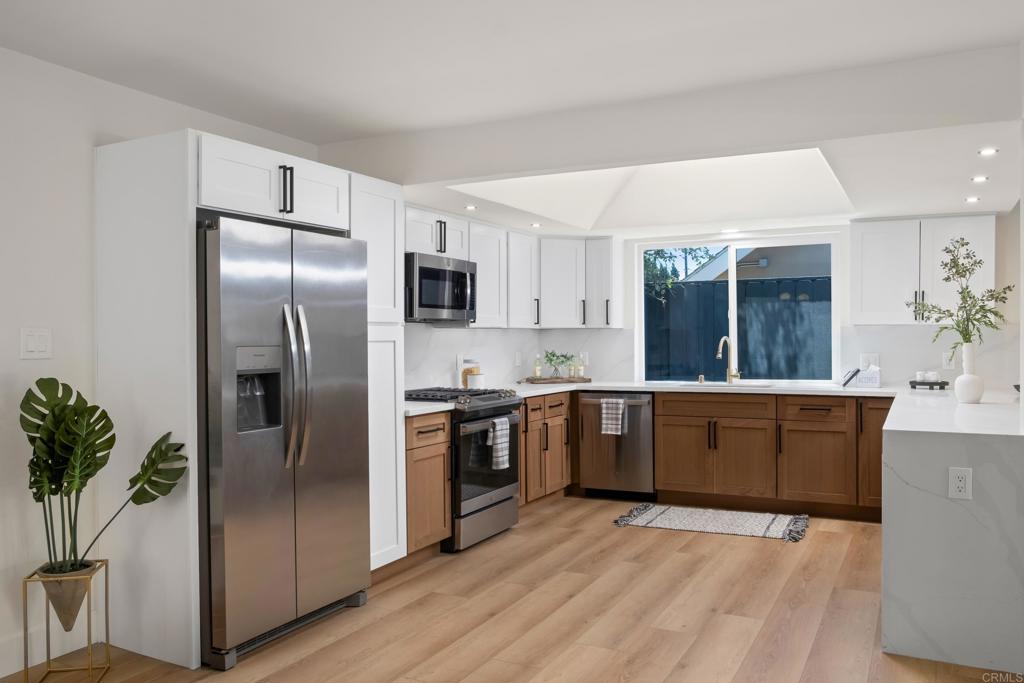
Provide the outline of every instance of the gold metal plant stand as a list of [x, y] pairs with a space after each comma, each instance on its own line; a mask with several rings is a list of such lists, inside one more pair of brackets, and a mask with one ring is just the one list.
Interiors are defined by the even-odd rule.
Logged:
[[[41, 683], [50, 673], [65, 672], [88, 672], [90, 683], [97, 683], [109, 671], [111, 664], [109, 620], [109, 577], [108, 560], [95, 560], [95, 570], [88, 575], [76, 577], [48, 578], [41, 577], [35, 572], [24, 578], [22, 583], [24, 643], [24, 683], [29, 683], [29, 638], [28, 615], [28, 587], [30, 583], [43, 583], [49, 581], [86, 581], [87, 657], [87, 666], [73, 667], [53, 667], [51, 657], [50, 622], [51, 606], [44, 590], [46, 638], [46, 670], [36, 683]], [[94, 660], [92, 630], [92, 603], [93, 581], [101, 569], [104, 571], [104, 619], [105, 623], [104, 662], [98, 665]]]

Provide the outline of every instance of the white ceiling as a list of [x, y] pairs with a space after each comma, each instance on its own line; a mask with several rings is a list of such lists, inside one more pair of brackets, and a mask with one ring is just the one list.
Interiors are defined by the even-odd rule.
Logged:
[[121, 84], [312, 142], [323, 143], [392, 132], [444, 127], [658, 96], [721, 85], [1017, 42], [1024, 33], [1024, 3], [1019, 0], [815, 0], [735, 0], [717, 3], [697, 0], [648, 0], [640, 4], [611, 0], [394, 0], [386, 3], [361, 0], [182, 0], [160, 3], [131, 0], [5, 0], [0, 7], [0, 45]]
[[[1003, 122], [835, 140], [820, 144], [820, 149], [809, 149], [454, 184], [426, 184], [405, 187], [407, 201], [478, 218], [482, 221], [527, 230], [533, 222], [542, 223], [541, 233], [568, 233], [622, 234], [634, 237], [699, 233], [726, 228], [757, 229], [833, 224], [856, 218], [1009, 211], [1020, 197], [1020, 122]], [[977, 151], [988, 145], [1000, 149], [994, 158], [982, 158]], [[970, 181], [975, 174], [989, 176], [989, 181], [978, 186]], [[964, 202], [969, 195], [982, 198], [976, 205]], [[465, 209], [467, 203], [478, 207], [469, 214]]]

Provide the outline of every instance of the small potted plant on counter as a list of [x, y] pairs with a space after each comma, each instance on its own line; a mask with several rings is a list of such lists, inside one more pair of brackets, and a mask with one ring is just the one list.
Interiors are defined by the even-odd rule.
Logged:
[[552, 367], [552, 377], [562, 377], [561, 368], [568, 365], [574, 361], [574, 355], [567, 353], [561, 353], [553, 351], [545, 351], [545, 360], [546, 364]]
[[170, 442], [171, 433], [165, 434], [155, 442], [142, 462], [139, 471], [129, 479], [127, 499], [84, 549], [80, 551], [79, 512], [82, 494], [90, 480], [107, 464], [115, 441], [114, 426], [106, 411], [89, 401], [69, 385], [52, 378], [40, 378], [25, 394], [20, 406], [20, 423], [32, 448], [29, 463], [29, 487], [35, 501], [41, 504], [48, 559], [35, 573], [42, 578], [47, 597], [65, 631], [72, 631], [86, 592], [86, 580], [60, 580], [89, 576], [97, 570], [96, 563], [86, 558], [96, 541], [128, 504], [142, 505], [167, 495], [174, 489], [187, 467], [187, 457], [181, 453], [183, 444]]
[[963, 373], [954, 381], [954, 389], [957, 399], [964, 403], [978, 403], [984, 391], [984, 381], [975, 371], [977, 345], [983, 341], [984, 329], [998, 330], [1006, 319], [996, 306], [1007, 302], [1008, 295], [1014, 288], [1013, 284], [997, 289], [987, 289], [977, 295], [970, 287], [971, 278], [981, 269], [983, 262], [970, 247], [969, 241], [961, 237], [952, 239], [943, 250], [946, 257], [940, 264], [944, 273], [943, 281], [954, 285], [956, 291], [954, 307], [948, 308], [932, 303], [906, 302], [923, 321], [940, 324], [932, 341], [936, 341], [944, 332], [951, 331], [958, 337], [950, 349], [951, 358], [959, 347], [962, 353]]

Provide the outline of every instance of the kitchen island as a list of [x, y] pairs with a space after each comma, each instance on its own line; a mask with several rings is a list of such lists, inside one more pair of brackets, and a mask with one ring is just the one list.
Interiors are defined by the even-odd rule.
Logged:
[[[1024, 425], [1018, 396], [1012, 392], [988, 391], [979, 405], [958, 404], [951, 392], [919, 393], [900, 392], [885, 423], [883, 435], [883, 513], [882, 648], [887, 652], [1003, 671], [1024, 672]], [[971, 468], [971, 499], [951, 499], [950, 467]]]

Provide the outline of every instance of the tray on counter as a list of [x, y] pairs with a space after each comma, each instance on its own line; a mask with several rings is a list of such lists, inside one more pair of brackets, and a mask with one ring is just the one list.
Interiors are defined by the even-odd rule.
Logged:
[[949, 382], [944, 380], [936, 381], [924, 381], [910, 380], [909, 384], [912, 389], [944, 390], [949, 386]]
[[592, 378], [586, 377], [525, 377], [516, 383], [523, 384], [567, 384], [588, 383], [592, 382]]

